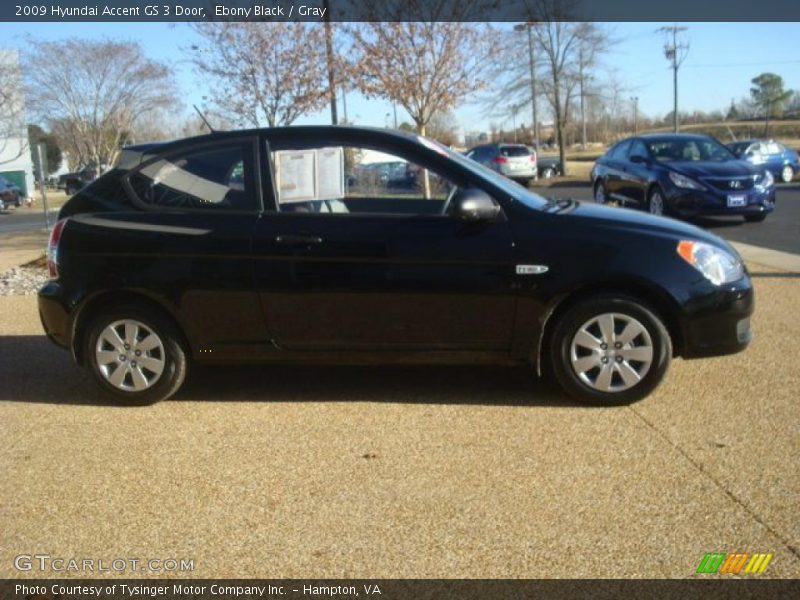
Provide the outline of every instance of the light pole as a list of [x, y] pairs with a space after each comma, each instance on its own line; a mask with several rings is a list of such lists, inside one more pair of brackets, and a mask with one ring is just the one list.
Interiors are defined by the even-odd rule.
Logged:
[[522, 31], [527, 29], [528, 34], [529, 56], [530, 83], [531, 93], [532, 117], [532, 128], [534, 139], [534, 145], [538, 154], [539, 148], [539, 126], [537, 116], [536, 74], [535, 61], [534, 45], [532, 29], [536, 23], [534, 22], [525, 22], [514, 26], [514, 31]]
[[635, 135], [637, 134], [638, 126], [638, 97], [635, 96], [630, 98], [633, 104], [633, 130]]
[[[688, 43], [678, 43], [678, 33], [688, 30], [682, 26], [674, 25], [660, 28], [655, 32], [663, 32], [668, 36], [664, 48], [664, 53], [673, 71], [673, 130], [676, 134], [679, 128], [678, 105], [678, 70], [686, 56], [688, 52], [689, 47]], [[671, 33], [671, 43], [669, 39]]]

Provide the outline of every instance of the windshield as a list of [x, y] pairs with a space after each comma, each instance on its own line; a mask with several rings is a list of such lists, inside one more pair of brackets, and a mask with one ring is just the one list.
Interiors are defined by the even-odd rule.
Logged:
[[645, 140], [650, 151], [657, 161], [661, 162], [712, 161], [720, 162], [736, 159], [730, 150], [718, 142], [710, 138], [692, 138], [668, 137], [666, 138], [653, 138]]
[[547, 200], [517, 183], [447, 147], [433, 140], [423, 138], [425, 145], [434, 144], [452, 160], [480, 177], [489, 181], [504, 192], [528, 206], [535, 209], [542, 209], [550, 205]]

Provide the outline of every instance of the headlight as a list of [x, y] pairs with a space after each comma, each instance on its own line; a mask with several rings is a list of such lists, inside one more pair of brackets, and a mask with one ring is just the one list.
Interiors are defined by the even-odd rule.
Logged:
[[669, 177], [672, 182], [679, 188], [691, 189], [703, 189], [703, 187], [698, 183], [687, 177], [677, 173], [673, 172], [669, 172]]
[[767, 170], [761, 175], [755, 175], [755, 187], [759, 190], [764, 191], [768, 189], [774, 185], [774, 177], [771, 172]]
[[715, 246], [702, 242], [683, 240], [677, 246], [677, 251], [680, 256], [701, 273], [710, 281], [716, 285], [726, 284], [740, 279], [744, 274], [744, 268], [739, 258]]

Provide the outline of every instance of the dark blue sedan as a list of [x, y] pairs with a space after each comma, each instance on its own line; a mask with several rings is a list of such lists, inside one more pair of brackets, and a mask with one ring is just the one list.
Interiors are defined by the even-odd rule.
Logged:
[[681, 217], [691, 217], [705, 215], [742, 215], [748, 221], [761, 221], [774, 209], [775, 199], [774, 176], [766, 169], [736, 158], [730, 150], [711, 137], [686, 134], [649, 134], [622, 140], [607, 151], [596, 163], [591, 174], [595, 199], [599, 204], [611, 201], [648, 210], [652, 214], [665, 214]]
[[738, 157], [755, 165], [767, 168], [773, 176], [786, 183], [791, 182], [796, 174], [800, 171], [800, 158], [796, 151], [772, 140], [745, 140], [727, 144], [728, 148]]

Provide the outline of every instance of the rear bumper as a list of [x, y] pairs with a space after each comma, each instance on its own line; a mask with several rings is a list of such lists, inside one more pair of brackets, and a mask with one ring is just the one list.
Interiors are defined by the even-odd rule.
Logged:
[[683, 344], [682, 357], [687, 358], [694, 358], [725, 355], [742, 351], [748, 346], [752, 337], [750, 318], [754, 310], [754, 292], [749, 277], [745, 276], [740, 280], [719, 289], [712, 293], [689, 301], [690, 316], [684, 317], [682, 324]]
[[530, 168], [518, 169], [512, 169], [502, 166], [499, 172], [506, 177], [513, 179], [534, 179], [537, 175], [537, 170], [534, 164]]
[[752, 215], [768, 214], [775, 209], [775, 190], [774, 185], [769, 191], [763, 192], [753, 189], [740, 193], [746, 197], [746, 204], [742, 206], [731, 207], [727, 206], [728, 194], [705, 191], [694, 191], [688, 192], [681, 190], [675, 190], [667, 199], [667, 204], [672, 212], [682, 217], [707, 216]]
[[54, 344], [69, 350], [71, 343], [71, 321], [70, 312], [63, 295], [63, 289], [57, 281], [49, 281], [38, 291], [38, 306], [40, 319], [46, 335]]

